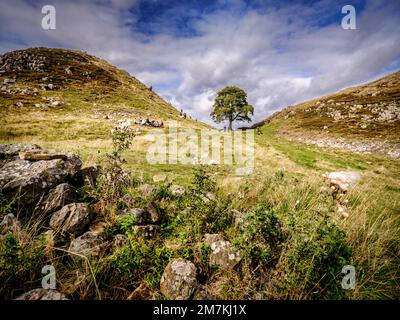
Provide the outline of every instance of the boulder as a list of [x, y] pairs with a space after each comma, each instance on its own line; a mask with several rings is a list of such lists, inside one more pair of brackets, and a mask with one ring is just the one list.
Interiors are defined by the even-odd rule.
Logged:
[[209, 259], [209, 266], [217, 266], [223, 269], [229, 270], [233, 269], [236, 265], [241, 259], [239, 254], [234, 248], [229, 241], [225, 241], [221, 235], [217, 234], [206, 234], [203, 241], [211, 247], [211, 251]]
[[82, 234], [90, 223], [91, 217], [90, 210], [88, 205], [84, 203], [72, 203], [65, 206], [60, 210], [53, 214], [50, 220], [50, 227], [55, 231], [63, 235], [73, 235], [78, 236]]
[[88, 231], [79, 237], [71, 241], [68, 251], [70, 251], [73, 257], [77, 257], [77, 255], [82, 255], [86, 257], [92, 256], [96, 256], [103, 252], [107, 244], [103, 236], [99, 232]]
[[65, 295], [55, 290], [39, 288], [37, 288], [24, 293], [16, 298], [16, 300], [68, 300]]
[[14, 196], [20, 196], [19, 200], [22, 204], [29, 205], [38, 201], [45, 192], [59, 184], [64, 182], [67, 177], [73, 175], [80, 169], [82, 162], [75, 154], [68, 154], [66, 160], [59, 159], [47, 160], [42, 160], [33, 162], [26, 160], [17, 160], [6, 163], [0, 170], [0, 190], [6, 197], [11, 198]]
[[133, 231], [135, 235], [141, 238], [143, 238], [147, 240], [149, 240], [155, 237], [160, 234], [161, 229], [160, 228], [158, 225], [154, 225], [148, 224], [150, 225], [139, 225], [133, 226]]
[[75, 188], [67, 183], [63, 183], [50, 190], [49, 194], [43, 204], [42, 208], [44, 213], [48, 214], [59, 210], [66, 205], [73, 203], [78, 201], [78, 195]]
[[340, 171], [336, 172], [331, 172], [325, 176], [329, 181], [332, 185], [336, 186], [343, 192], [347, 192], [350, 188], [354, 187], [361, 177], [360, 173], [359, 173], [355, 171]]
[[180, 258], [174, 259], [167, 265], [161, 278], [160, 285], [160, 291], [166, 298], [174, 300], [186, 300], [190, 298], [195, 290], [198, 284], [197, 279], [197, 271], [195, 265], [191, 262]]
[[0, 237], [4, 236], [8, 234], [13, 233], [13, 234], [19, 232], [21, 229], [21, 225], [17, 218], [11, 213], [10, 213], [6, 215], [3, 220], [0, 224]]

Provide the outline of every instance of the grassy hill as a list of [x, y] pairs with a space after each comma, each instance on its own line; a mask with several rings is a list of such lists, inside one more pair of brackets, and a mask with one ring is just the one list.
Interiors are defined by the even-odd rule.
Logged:
[[395, 158], [400, 158], [400, 71], [378, 80], [358, 86], [349, 88], [330, 95], [301, 103], [294, 106], [290, 106], [276, 113], [255, 126], [259, 126], [273, 121], [278, 128], [279, 134], [293, 140], [331, 147], [351, 150], [359, 152], [385, 153]]
[[[172, 121], [176, 121], [179, 127], [196, 129], [209, 128], [209, 126], [188, 118], [182, 119], [176, 109], [134, 77], [102, 60], [83, 52], [63, 49], [39, 48], [14, 51], [0, 56], [0, 64], [3, 68], [0, 74], [0, 115], [1, 119], [0, 143], [30, 142], [61, 151], [75, 151], [89, 164], [94, 163], [97, 159], [97, 155], [110, 148], [111, 144], [110, 132], [118, 121], [129, 119], [133, 122], [136, 118], [163, 121], [166, 127]], [[147, 132], [153, 128], [137, 125], [141, 132], [128, 156], [131, 168], [145, 163], [146, 142], [144, 138]], [[15, 79], [15, 83], [6, 83], [8, 79]]]
[[[147, 163], [145, 156], [148, 143], [144, 137], [149, 127], [137, 126], [143, 133], [134, 137], [132, 146], [124, 153], [125, 167], [131, 170], [134, 182], [112, 204], [105, 201], [101, 189], [93, 203], [98, 209], [96, 221], [105, 224], [106, 235], [111, 239], [119, 232], [129, 238], [129, 245], [116, 250], [109, 250], [100, 257], [78, 262], [69, 260], [65, 247], [50, 245], [50, 257], [40, 255], [40, 240], [44, 228], [36, 230], [36, 222], [23, 225], [29, 235], [19, 241], [21, 256], [16, 267], [13, 259], [6, 266], [7, 285], [0, 286], [0, 296], [9, 298], [40, 285], [42, 266], [50, 261], [57, 268], [57, 289], [74, 299], [130, 299], [134, 296], [144, 299], [161, 299], [160, 280], [167, 263], [173, 258], [184, 258], [195, 263], [200, 275], [199, 291], [208, 298], [225, 299], [399, 299], [400, 215], [400, 173], [397, 161], [380, 154], [362, 154], [305, 144], [292, 138], [311, 138], [319, 134], [337, 138], [378, 139], [384, 134], [389, 143], [395, 143], [398, 118], [382, 123], [375, 118], [394, 101], [398, 103], [398, 72], [380, 82], [346, 90], [340, 93], [288, 108], [270, 119], [255, 136], [254, 170], [246, 176], [236, 176], [231, 165], [210, 165], [193, 174], [194, 165], [173, 164], [153, 165]], [[1, 116], [0, 143], [31, 142], [63, 152], [74, 151], [82, 157], [86, 166], [97, 162], [98, 156], [111, 151], [110, 131], [119, 120], [151, 117], [165, 122], [177, 121], [180, 126], [198, 130], [208, 126], [190, 119], [181, 120], [176, 110], [134, 78], [101, 60], [81, 52], [67, 50], [38, 48], [14, 52], [1, 56], [0, 81], [16, 78], [16, 82], [3, 85], [0, 91]], [[132, 221], [115, 221], [124, 199], [132, 197], [135, 207], [155, 206], [162, 214], [160, 236], [149, 241], [137, 240], [132, 232]], [[243, 259], [233, 270], [210, 268], [207, 263], [210, 247], [204, 246], [203, 238], [206, 233], [218, 233], [240, 250]], [[361, 176], [360, 182], [340, 199], [332, 192], [322, 173], [337, 171], [357, 171]], [[356, 267], [357, 281], [355, 290], [342, 290], [341, 283], [343, 264], [350, 264]], [[368, 133], [358, 125], [363, 118], [360, 110], [376, 117], [367, 125]], [[177, 183], [185, 188], [185, 196], [174, 195], [168, 190], [171, 183]], [[158, 191], [149, 196], [143, 195], [140, 188], [144, 183], [156, 185]], [[10, 212], [18, 214], [20, 209], [1, 202], [0, 218]], [[343, 218], [338, 209], [339, 200], [345, 205], [349, 218]], [[16, 249], [9, 243], [0, 248], [0, 252], [13, 253]], [[153, 176], [161, 173], [167, 176], [166, 181], [154, 183]], [[372, 104], [386, 104], [376, 115]], [[336, 107], [345, 118], [334, 120]], [[355, 103], [366, 106], [349, 112]], [[215, 199], [203, 200], [210, 191]], [[236, 223], [238, 212], [244, 220]], [[359, 118], [348, 117], [354, 113]]]

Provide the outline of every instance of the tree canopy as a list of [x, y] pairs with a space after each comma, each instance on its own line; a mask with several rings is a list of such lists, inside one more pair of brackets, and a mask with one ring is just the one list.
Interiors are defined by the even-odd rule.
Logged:
[[253, 115], [254, 109], [247, 101], [247, 96], [246, 92], [242, 89], [238, 87], [234, 86], [228, 86], [218, 92], [214, 102], [213, 108], [214, 108], [211, 114], [212, 119], [217, 123], [219, 123], [227, 119], [229, 123], [228, 130], [232, 130], [232, 123], [235, 121], [244, 121], [251, 122], [250, 115]]

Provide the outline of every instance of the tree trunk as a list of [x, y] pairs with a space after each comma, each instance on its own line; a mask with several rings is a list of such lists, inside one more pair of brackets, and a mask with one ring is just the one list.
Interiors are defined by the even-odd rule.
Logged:
[[228, 131], [232, 131], [232, 123], [233, 121], [231, 116], [229, 119], [229, 122]]

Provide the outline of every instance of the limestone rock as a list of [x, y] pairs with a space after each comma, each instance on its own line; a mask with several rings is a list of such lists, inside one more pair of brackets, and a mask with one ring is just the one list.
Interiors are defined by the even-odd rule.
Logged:
[[147, 239], [147, 240], [151, 239], [155, 237], [159, 234], [161, 230], [159, 226], [158, 225], [154, 225], [148, 224], [150, 225], [139, 225], [133, 226], [133, 230], [136, 235], [141, 238]]
[[229, 241], [225, 241], [219, 234], [206, 234], [205, 237], [204, 242], [210, 245], [212, 250], [210, 254], [209, 262], [210, 266], [217, 266], [223, 269], [229, 270], [233, 269], [236, 265], [241, 259], [239, 254], [234, 248]]
[[77, 257], [77, 255], [82, 255], [87, 257], [92, 256], [96, 256], [103, 252], [107, 244], [103, 236], [99, 232], [88, 231], [79, 237], [71, 241], [70, 245], [68, 249], [73, 257]]
[[16, 144], [0, 144], [0, 159], [2, 159], [8, 157], [16, 156], [20, 153], [18, 152], [37, 150], [41, 150], [41, 148], [37, 145], [35, 144], [20, 143]]
[[0, 237], [12, 233], [16, 233], [20, 231], [21, 229], [21, 225], [17, 218], [11, 213], [10, 213], [6, 215], [3, 220], [0, 224]]
[[342, 192], [346, 192], [351, 188], [359, 181], [361, 177], [359, 173], [354, 171], [339, 171], [337, 172], [333, 172], [329, 173], [326, 177], [330, 182], [333, 185], [339, 187], [339, 188]]
[[180, 258], [172, 260], [167, 266], [161, 278], [160, 285], [160, 290], [163, 295], [169, 299], [178, 300], [186, 300], [190, 298], [198, 285], [197, 280], [197, 271], [195, 265], [191, 262]]
[[60, 210], [53, 214], [50, 220], [50, 226], [53, 230], [62, 234], [63, 235], [73, 235], [77, 236], [83, 233], [90, 222], [91, 216], [88, 204], [82, 203], [72, 203], [65, 206]]
[[16, 298], [16, 300], [68, 300], [65, 295], [55, 290], [45, 289], [41, 288], [37, 288], [24, 293]]
[[49, 160], [58, 159], [67, 160], [67, 156], [64, 154], [55, 153], [51, 153], [45, 150], [32, 150], [30, 151], [23, 151], [19, 152], [19, 158], [22, 160], [38, 161], [41, 160]]
[[169, 188], [170, 191], [173, 195], [178, 196], [183, 196], [185, 194], [185, 190], [182, 186], [176, 185], [171, 185]]
[[51, 189], [43, 205], [43, 210], [46, 214], [54, 212], [59, 210], [66, 205], [75, 202], [79, 199], [75, 188], [67, 183], [62, 183], [55, 188]]
[[66, 160], [59, 159], [47, 160], [42, 160], [33, 162], [26, 160], [17, 160], [6, 163], [0, 170], [0, 191], [7, 197], [20, 196], [19, 201], [23, 204], [28, 205], [38, 201], [45, 192], [59, 184], [64, 182], [67, 177], [76, 173], [80, 168], [82, 161], [75, 154], [68, 154]]
[[141, 193], [145, 196], [148, 197], [152, 195], [156, 191], [156, 187], [152, 185], [148, 184], [143, 184], [138, 188]]
[[165, 182], [167, 178], [168, 177], [164, 174], [157, 174], [153, 176], [153, 181], [156, 183]]

